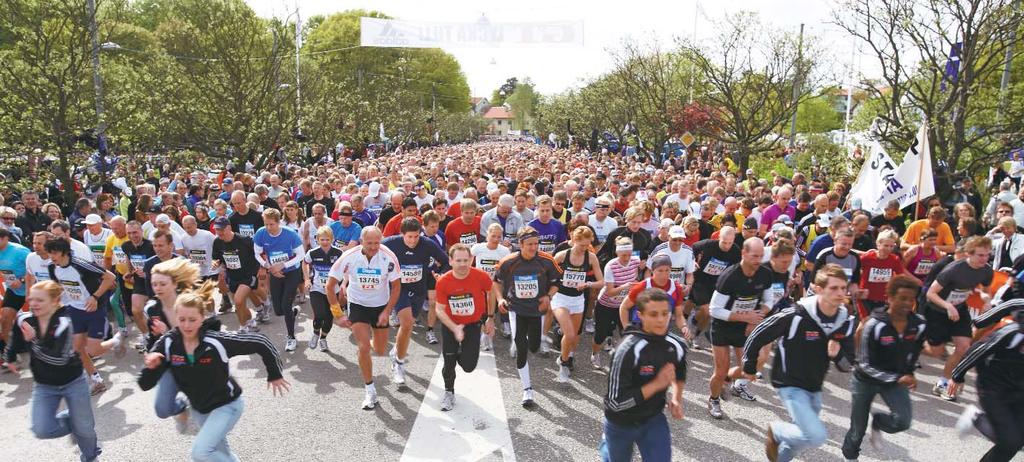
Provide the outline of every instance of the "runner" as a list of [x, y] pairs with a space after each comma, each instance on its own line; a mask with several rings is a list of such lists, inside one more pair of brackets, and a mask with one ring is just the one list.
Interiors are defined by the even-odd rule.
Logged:
[[[709, 387], [708, 413], [714, 419], [724, 418], [720, 401], [721, 393], [727, 379], [734, 380], [729, 389], [731, 394], [747, 401], [756, 401], [756, 397], [751, 394], [748, 388], [749, 381], [742, 376], [742, 349], [749, 333], [771, 311], [772, 293], [772, 271], [761, 266], [764, 252], [764, 244], [760, 238], [755, 237], [743, 242], [740, 263], [728, 267], [717, 280], [717, 284], [709, 305], [712, 318], [711, 337], [713, 348], [714, 365]], [[737, 367], [730, 368], [730, 347], [736, 359]]]
[[[236, 315], [240, 326], [239, 333], [258, 332], [259, 328], [257, 322], [269, 322], [269, 314], [254, 290], [257, 282], [256, 269], [260, 267], [255, 257], [254, 246], [251, 239], [235, 234], [228, 219], [224, 217], [217, 217], [212, 225], [217, 235], [212, 247], [212, 266], [217, 268], [224, 267], [223, 282], [227, 285], [228, 293], [233, 297]], [[253, 318], [247, 301], [251, 301], [259, 308], [255, 319]]]
[[96, 214], [90, 214], [83, 220], [86, 228], [82, 235], [82, 240], [85, 245], [89, 247], [92, 257], [91, 261], [96, 265], [102, 267], [104, 263], [104, 253], [107, 240], [113, 233], [110, 229], [105, 227], [102, 218]]
[[669, 237], [669, 241], [659, 245], [651, 252], [652, 256], [663, 254], [668, 255], [672, 261], [671, 274], [671, 278], [682, 286], [685, 292], [689, 292], [693, 285], [696, 266], [693, 256], [693, 252], [691, 248], [684, 243], [686, 235], [685, 231], [682, 226], [674, 225], [668, 231]]
[[893, 276], [904, 273], [904, 266], [899, 257], [894, 253], [898, 240], [898, 235], [893, 230], [886, 230], [879, 233], [876, 239], [876, 248], [861, 254], [860, 259], [860, 271], [862, 275], [859, 284], [861, 298], [858, 304], [859, 316], [861, 320], [868, 317], [873, 310], [885, 308], [886, 303], [887, 285]]
[[0, 351], [9, 338], [16, 315], [25, 303], [27, 259], [31, 251], [27, 248], [11, 241], [13, 236], [9, 230], [0, 227], [0, 273], [3, 277], [4, 289], [2, 307], [0, 311]]
[[[213, 247], [216, 237], [212, 232], [200, 229], [195, 217], [187, 216], [182, 219], [182, 226], [186, 232], [180, 237], [187, 259], [200, 268], [200, 276], [203, 281], [211, 280], [215, 282], [219, 281], [220, 268], [213, 267]], [[226, 285], [221, 283], [222, 300], [221, 309], [217, 312], [224, 313], [231, 306]]]
[[[401, 294], [401, 270], [397, 257], [386, 247], [381, 247], [382, 233], [376, 226], [364, 227], [360, 237], [362, 244], [344, 253], [335, 263], [330, 272], [326, 288], [326, 293], [336, 324], [345, 327], [350, 326], [358, 344], [358, 361], [365, 388], [365, 396], [361, 409], [372, 410], [378, 405], [378, 397], [374, 383], [371, 353], [371, 339], [373, 344], [373, 351], [378, 355], [384, 355], [387, 344], [389, 317]], [[340, 307], [343, 302], [346, 306], [344, 317]]]
[[471, 246], [479, 242], [481, 227], [481, 218], [477, 213], [479, 206], [473, 199], [463, 199], [460, 203], [460, 218], [449, 223], [444, 232], [445, 240], [449, 248], [456, 243], [460, 243]]
[[[942, 374], [932, 390], [933, 394], [949, 401], [956, 401], [958, 396], [948, 391], [948, 382], [955, 366], [960, 362], [971, 342], [971, 315], [966, 304], [968, 297], [980, 287], [987, 288], [991, 283], [993, 276], [993, 270], [988, 264], [991, 253], [991, 239], [977, 236], [968, 239], [964, 245], [965, 259], [952, 262], [941, 271], [927, 289], [924, 315], [927, 321], [926, 335], [928, 343], [925, 352], [934, 357], [941, 358], [945, 352], [945, 343], [952, 341], [955, 350], [947, 357]], [[984, 289], [979, 293], [985, 305], [981, 311], [987, 310], [992, 300]]]
[[686, 349], [683, 339], [669, 331], [672, 308], [668, 295], [659, 289], [646, 289], [636, 297], [641, 326], [627, 329], [619, 346], [613, 355], [608, 380], [608, 391], [604, 401], [605, 422], [600, 449], [602, 460], [606, 462], [627, 462], [633, 459], [633, 446], [636, 445], [644, 461], [671, 461], [671, 433], [663, 412], [667, 404], [673, 418], [680, 421], [683, 417], [683, 393], [686, 377]]
[[113, 216], [108, 222], [111, 232], [104, 245], [102, 262], [97, 265], [115, 274], [116, 280], [115, 293], [111, 300], [111, 307], [123, 337], [128, 342], [128, 319], [131, 315], [131, 286], [125, 282], [124, 276], [131, 272], [127, 257], [122, 248], [122, 244], [129, 241], [125, 219], [120, 216]]
[[572, 231], [572, 248], [557, 253], [554, 257], [554, 261], [559, 262], [562, 272], [557, 291], [551, 301], [553, 318], [557, 320], [562, 332], [560, 355], [556, 360], [559, 370], [556, 380], [561, 383], [569, 382], [571, 371], [574, 367], [574, 353], [579, 340], [579, 335], [585, 307], [585, 291], [604, 286], [603, 276], [596, 254], [590, 250], [595, 235], [587, 226], [581, 226]]
[[437, 280], [437, 317], [442, 323], [442, 339], [443, 361], [442, 376], [444, 381], [445, 391], [441, 406], [442, 411], [453, 410], [455, 402], [454, 387], [456, 376], [456, 365], [460, 366], [465, 373], [472, 373], [477, 364], [480, 350], [479, 339], [493, 334], [494, 327], [493, 320], [495, 305], [493, 296], [489, 297], [493, 283], [490, 275], [479, 269], [471, 267], [472, 255], [468, 246], [460, 243], [449, 248], [448, 254], [452, 269]]
[[260, 334], [239, 334], [219, 331], [220, 320], [208, 317], [214, 304], [210, 295], [201, 291], [197, 293], [188, 292], [178, 297], [174, 310], [178, 320], [178, 326], [161, 337], [151, 352], [146, 354], [144, 368], [138, 382], [142, 390], [149, 390], [158, 384], [162, 376], [167, 372], [186, 396], [194, 412], [195, 419], [200, 428], [192, 444], [191, 453], [193, 460], [239, 460], [231, 451], [227, 441], [227, 435], [239, 420], [243, 410], [242, 389], [230, 375], [228, 357], [259, 353], [267, 370], [268, 388], [272, 387], [275, 395], [285, 393], [291, 386], [282, 376], [282, 367], [277, 352], [267, 338]]
[[[310, 305], [314, 315], [313, 320], [313, 330], [307, 347], [311, 349], [319, 347], [321, 352], [330, 351], [326, 338], [333, 326], [333, 317], [327, 297], [325, 293], [330, 270], [333, 265], [344, 252], [332, 246], [335, 240], [330, 228], [322, 225], [316, 232], [316, 241], [320, 246], [310, 250], [305, 254], [303, 261], [303, 271], [306, 289], [310, 294]], [[315, 204], [312, 208], [322, 207], [322, 204]]]
[[621, 332], [623, 328], [619, 314], [619, 308], [626, 298], [627, 294], [639, 278], [642, 264], [639, 258], [633, 255], [632, 240], [624, 235], [616, 239], [616, 258], [605, 264], [603, 272], [604, 277], [604, 286], [599, 293], [594, 313], [595, 323], [595, 329], [592, 346], [591, 362], [594, 369], [604, 368], [601, 353], [602, 346], [609, 342], [615, 330]]
[[[133, 346], [141, 352], [146, 350], [146, 336], [147, 328], [145, 322], [144, 307], [149, 297], [146, 290], [146, 282], [144, 270], [146, 260], [155, 255], [151, 241], [144, 239], [141, 225], [136, 221], [129, 221], [126, 226], [128, 241], [122, 243], [121, 248], [127, 262], [124, 269], [131, 271], [122, 274], [126, 287], [131, 289], [131, 306], [132, 318], [140, 334], [139, 338]], [[112, 258], [118, 255], [112, 250]]]
[[718, 240], [705, 239], [697, 242], [692, 248], [697, 264], [698, 271], [695, 271], [693, 288], [689, 295], [696, 308], [693, 317], [696, 327], [693, 337], [693, 348], [700, 350], [697, 341], [704, 333], [705, 337], [710, 330], [711, 319], [708, 307], [720, 276], [728, 267], [740, 262], [741, 258], [741, 248], [735, 243], [736, 229], [725, 225], [719, 232]]
[[[344, 252], [358, 245], [362, 226], [353, 220], [353, 212], [350, 206], [346, 203], [342, 202], [339, 207], [339, 215], [338, 220], [329, 224], [334, 240], [333, 246], [340, 251]], [[313, 209], [316, 210], [316, 205]]]
[[53, 235], [47, 231], [41, 231], [35, 233], [32, 237], [32, 248], [33, 252], [26, 257], [25, 268], [26, 299], [29, 295], [32, 288], [36, 283], [49, 280], [48, 266], [51, 263], [49, 255], [45, 249], [45, 242], [50, 239], [53, 239]]
[[269, 288], [274, 311], [277, 316], [284, 316], [287, 335], [285, 351], [294, 351], [296, 347], [295, 331], [294, 324], [298, 309], [293, 304], [297, 290], [302, 281], [301, 263], [305, 254], [301, 239], [295, 230], [282, 226], [281, 212], [275, 209], [266, 209], [261, 216], [265, 226], [258, 231], [253, 239], [255, 257], [260, 266], [269, 273]]
[[757, 359], [762, 347], [776, 341], [771, 380], [794, 423], [773, 422], [768, 425], [766, 443], [766, 455], [769, 461], [790, 461], [802, 451], [822, 445], [828, 439], [827, 431], [819, 416], [822, 404], [822, 385], [831, 360], [840, 371], [848, 371], [854, 360], [854, 335], [856, 327], [856, 316], [843, 303], [846, 297], [848, 281], [842, 267], [834, 264], [828, 264], [816, 272], [813, 283], [815, 295], [802, 299], [794, 306], [770, 317], [758, 325], [749, 336], [743, 348], [743, 371], [747, 380], [756, 380]]
[[91, 357], [98, 357], [114, 348], [118, 357], [125, 353], [120, 331], [108, 340], [109, 326], [104, 308], [115, 281], [114, 275], [86, 261], [71, 257], [71, 247], [66, 239], [55, 238], [43, 244], [52, 261], [48, 268], [50, 279], [59, 283], [63, 288], [61, 301], [71, 318], [74, 337], [73, 345], [90, 377], [91, 383], [90, 393], [94, 395], [106, 390], [106, 385], [93, 364]]
[[[505, 235], [504, 228], [498, 223], [491, 223], [486, 230], [486, 242], [475, 244], [471, 247], [471, 253], [474, 258], [474, 267], [484, 271], [494, 280], [498, 262], [510, 254], [511, 250], [501, 243]], [[504, 338], [511, 338], [511, 329], [507, 314], [501, 314], [502, 334]], [[493, 346], [491, 335], [481, 339], [481, 348], [485, 351], [490, 351]]]
[[522, 404], [524, 408], [532, 408], [534, 404], [534, 395], [530, 375], [528, 360], [528, 352], [537, 353], [541, 346], [541, 336], [542, 316], [549, 311], [552, 297], [558, 290], [558, 283], [561, 277], [561, 271], [551, 257], [539, 252], [541, 238], [537, 231], [530, 226], [523, 226], [517, 236], [520, 247], [519, 251], [508, 256], [500, 261], [496, 270], [493, 294], [501, 311], [509, 313], [513, 340], [511, 355], [516, 357], [516, 365], [523, 390]]
[[400, 235], [386, 238], [382, 243], [398, 258], [401, 274], [401, 294], [395, 307], [399, 324], [394, 347], [390, 352], [395, 383], [400, 387], [405, 387], [405, 365], [414, 320], [426, 302], [427, 290], [426, 280], [431, 270], [431, 263], [436, 261], [443, 271], [448, 270], [448, 259], [441, 247], [437, 246], [433, 240], [421, 239], [422, 225], [415, 217], [407, 217], [401, 222]]
[[[856, 331], [857, 359], [855, 370], [851, 377], [851, 407], [850, 428], [845, 437], [841, 452], [847, 460], [858, 460], [861, 443], [868, 426], [868, 418], [874, 397], [879, 394], [890, 409], [888, 413], [872, 413], [870, 442], [873, 448], [878, 448], [882, 433], [897, 433], [910, 428], [912, 411], [909, 391], [917, 388], [914, 373], [917, 361], [924, 343], [925, 319], [913, 311], [921, 288], [920, 284], [915, 278], [905, 275], [895, 275], [887, 282], [886, 291], [888, 303], [880, 309], [872, 311]], [[894, 240], [885, 245], [896, 245]]]
[[[88, 381], [77, 349], [70, 347], [74, 344], [72, 322], [69, 311], [75, 309], [62, 307], [63, 291], [61, 284], [51, 281], [40, 281], [27, 299], [31, 311], [19, 313], [16, 326], [11, 333], [11, 341], [4, 353], [7, 370], [17, 373], [16, 352], [29, 350], [31, 359], [29, 363], [34, 383], [32, 391], [32, 419], [31, 430], [37, 439], [50, 439], [72, 435], [72, 441], [80, 450], [80, 461], [87, 462], [95, 461], [102, 452], [98, 444]], [[57, 412], [62, 400], [67, 408]]]
[[539, 196], [536, 202], [536, 218], [527, 225], [537, 232], [540, 239], [539, 250], [550, 256], [554, 254], [556, 246], [564, 241], [568, 240], [565, 225], [561, 222], [553, 218], [552, 199], [547, 196]]

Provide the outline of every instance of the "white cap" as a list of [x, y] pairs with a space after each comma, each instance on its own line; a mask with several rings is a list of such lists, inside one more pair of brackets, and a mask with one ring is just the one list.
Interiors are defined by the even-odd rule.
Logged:
[[664, 218], [660, 221], [659, 226], [659, 228], [671, 228], [676, 223], [670, 218]]
[[87, 225], [92, 225], [101, 224], [102, 220], [100, 216], [96, 214], [90, 214], [85, 218], [84, 223]]
[[160, 224], [168, 224], [172, 223], [170, 217], [166, 214], [161, 214], [156, 217], [155, 222], [155, 223]]
[[379, 196], [381, 189], [381, 185], [377, 182], [370, 182], [368, 189], [368, 197], [375, 198]]
[[675, 238], [685, 238], [686, 236], [685, 230], [682, 226], [674, 225], [669, 230], [669, 237], [674, 239]]

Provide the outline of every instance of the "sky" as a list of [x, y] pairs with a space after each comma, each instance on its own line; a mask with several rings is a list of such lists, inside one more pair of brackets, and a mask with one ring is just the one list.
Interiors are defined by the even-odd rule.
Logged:
[[[696, 13], [697, 0], [664, 1], [646, 0], [613, 1], [603, 0], [521, 0], [506, 2], [488, 2], [473, 0], [245, 0], [260, 16], [285, 18], [298, 6], [304, 18], [352, 9], [376, 10], [398, 19], [415, 21], [452, 22], [476, 22], [483, 16], [491, 22], [583, 21], [584, 36], [583, 46], [536, 48], [444, 48], [458, 59], [467, 78], [473, 95], [487, 97], [509, 77], [530, 78], [542, 94], [552, 94], [579, 87], [613, 67], [613, 50], [620, 49], [624, 40], [654, 41], [666, 46], [673, 46], [676, 36], [705, 41], [715, 35], [711, 22], [740, 11], [755, 11], [767, 23], [775, 27], [797, 31], [801, 23], [805, 23], [805, 33], [819, 37], [837, 69], [848, 69], [852, 58], [852, 46], [846, 35], [830, 22], [833, 2], [829, 0], [705, 0], [700, 2], [702, 13]], [[848, 71], [837, 71], [836, 82], [845, 82]], [[694, 26], [695, 14], [700, 14], [696, 30]]]

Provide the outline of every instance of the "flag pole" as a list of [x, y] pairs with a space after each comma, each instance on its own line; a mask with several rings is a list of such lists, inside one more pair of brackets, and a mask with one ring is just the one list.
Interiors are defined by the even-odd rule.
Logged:
[[930, 145], [927, 124], [927, 119], [924, 119], [922, 130], [922, 146], [920, 152], [917, 154], [920, 156], [919, 163], [919, 170], [916, 184], [917, 190], [917, 197], [915, 207], [915, 221], [919, 219], [922, 184], [924, 162], [923, 156], [927, 152], [930, 157]]

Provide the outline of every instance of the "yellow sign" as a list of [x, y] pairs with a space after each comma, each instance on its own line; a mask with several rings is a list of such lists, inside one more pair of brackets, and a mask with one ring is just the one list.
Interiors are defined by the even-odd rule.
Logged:
[[681, 136], [680, 140], [683, 145], [688, 148], [691, 145], [696, 141], [696, 139], [690, 132], [686, 132]]

